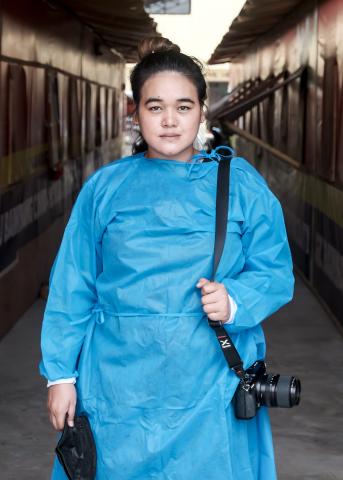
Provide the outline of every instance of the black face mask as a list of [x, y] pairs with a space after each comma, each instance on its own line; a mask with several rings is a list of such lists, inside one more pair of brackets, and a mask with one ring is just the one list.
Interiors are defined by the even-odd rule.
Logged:
[[75, 416], [74, 423], [74, 427], [68, 426], [66, 419], [63, 431], [55, 450], [58, 458], [69, 480], [94, 480], [96, 469], [96, 451], [95, 444], [88, 418], [85, 415]]

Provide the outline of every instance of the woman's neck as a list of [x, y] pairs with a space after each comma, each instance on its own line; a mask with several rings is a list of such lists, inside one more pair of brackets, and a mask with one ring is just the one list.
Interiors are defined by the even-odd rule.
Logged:
[[153, 149], [150, 149], [149, 146], [146, 154], [146, 158], [164, 158], [167, 160], [171, 159], [173, 160], [177, 159], [178, 161], [187, 163], [191, 163], [192, 157], [195, 155], [200, 153], [200, 151], [199, 150], [194, 148], [194, 146], [192, 149], [188, 154], [180, 155], [180, 158], [172, 158], [171, 156], [167, 156], [170, 158], [165, 157], [161, 157], [158, 152]]

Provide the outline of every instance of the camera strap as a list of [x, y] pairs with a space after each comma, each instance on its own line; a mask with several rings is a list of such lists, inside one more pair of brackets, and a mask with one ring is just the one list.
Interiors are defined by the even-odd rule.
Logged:
[[[213, 277], [214, 279], [223, 250], [226, 236], [229, 206], [229, 195], [230, 169], [231, 157], [226, 156], [222, 156], [218, 164], [217, 190], [216, 197], [216, 220], [215, 235], [214, 258]], [[242, 360], [232, 341], [221, 322], [215, 321], [208, 318], [208, 325], [214, 330], [226, 360], [229, 366], [241, 380], [245, 373]]]

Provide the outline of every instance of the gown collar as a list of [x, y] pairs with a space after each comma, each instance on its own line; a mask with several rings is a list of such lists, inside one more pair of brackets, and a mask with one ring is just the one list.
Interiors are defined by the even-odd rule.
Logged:
[[[189, 178], [192, 172], [193, 166], [202, 162], [203, 159], [205, 162], [214, 161], [219, 163], [222, 158], [232, 158], [235, 154], [235, 150], [230, 147], [226, 146], [217, 146], [216, 148], [211, 150], [208, 154], [203, 148], [198, 154], [194, 154], [189, 162], [184, 162], [188, 169], [187, 176]], [[141, 155], [145, 156], [146, 152], [142, 152]], [[204, 175], [206, 170], [208, 169], [204, 169]]]
[[202, 158], [206, 161], [215, 161], [220, 162], [222, 158], [231, 158], [235, 155], [235, 151], [231, 147], [225, 146], [217, 146], [214, 150], [213, 148], [209, 154], [203, 149], [197, 154], [193, 155], [190, 162], [188, 162], [190, 165], [187, 176], [190, 177], [192, 170], [193, 166], [197, 163], [201, 163]]

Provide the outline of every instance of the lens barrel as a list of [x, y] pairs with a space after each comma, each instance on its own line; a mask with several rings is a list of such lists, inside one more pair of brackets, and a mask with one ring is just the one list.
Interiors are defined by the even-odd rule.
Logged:
[[290, 408], [299, 404], [300, 400], [301, 386], [300, 380], [293, 376], [283, 376], [279, 375], [265, 374], [256, 382], [256, 390], [259, 401], [260, 404], [269, 407], [273, 407]]

